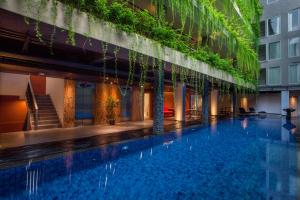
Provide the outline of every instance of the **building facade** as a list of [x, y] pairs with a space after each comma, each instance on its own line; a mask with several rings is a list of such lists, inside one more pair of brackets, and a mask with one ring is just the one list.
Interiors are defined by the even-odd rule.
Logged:
[[263, 12], [260, 23], [260, 35], [259, 58], [261, 64], [259, 86], [259, 94], [256, 99], [256, 105], [258, 110], [276, 114], [284, 114], [286, 113], [282, 110], [288, 107], [296, 109], [292, 116], [300, 116], [300, 0], [262, 0]]

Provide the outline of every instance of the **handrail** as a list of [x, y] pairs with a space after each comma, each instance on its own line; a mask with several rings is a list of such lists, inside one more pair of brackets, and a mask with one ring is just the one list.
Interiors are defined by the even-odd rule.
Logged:
[[34, 105], [34, 109], [37, 110], [38, 110], [38, 107], [37, 103], [33, 90], [30, 78], [29, 77], [29, 82], [28, 80], [30, 91], [32, 95]]
[[30, 78], [29, 78], [28, 82], [28, 86], [26, 91], [26, 95], [27, 97], [27, 94], [30, 99], [31, 104], [30, 106], [32, 111], [34, 111], [34, 124], [36, 130], [38, 126], [38, 110], [39, 110], [36, 99], [35, 94], [34, 94]]

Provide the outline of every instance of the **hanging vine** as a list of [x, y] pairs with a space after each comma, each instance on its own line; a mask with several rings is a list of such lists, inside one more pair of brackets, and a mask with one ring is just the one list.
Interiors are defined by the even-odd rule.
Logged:
[[[106, 56], [108, 49], [108, 44], [104, 42], [101, 42], [101, 46], [103, 58], [103, 82], [105, 82], [106, 78]], [[117, 51], [116, 54], [118, 53]], [[115, 61], [116, 63], [116, 60]]]
[[171, 66], [171, 74], [172, 84], [173, 92], [174, 102], [176, 102], [176, 93], [175, 93], [177, 85], [177, 68], [173, 63]]
[[143, 55], [141, 53], [140, 58], [141, 72], [140, 76], [140, 80], [139, 85], [142, 90], [144, 90], [144, 88], [147, 76], [148, 68], [149, 60], [149, 56]]
[[[141, 11], [134, 9], [132, 5], [127, 4], [128, 0], [113, 1], [108, 3], [107, 0], [88, 1], [86, 0], [58, 0], [67, 5], [65, 6], [65, 23], [67, 27], [67, 44], [76, 45], [74, 27], [72, 19], [74, 9], [87, 13], [88, 19], [88, 29], [86, 34], [87, 40], [84, 44], [88, 43], [92, 45], [90, 41], [91, 24], [94, 19], [112, 22], [119, 29], [129, 32], [134, 32], [152, 39], [163, 45], [177, 50], [188, 56], [207, 63], [212, 66], [230, 73], [234, 78], [236, 82], [243, 80], [256, 84], [259, 71], [259, 65], [256, 52], [257, 48], [256, 44], [259, 36], [259, 17], [261, 13], [261, 7], [258, 0], [224, 0], [222, 9], [216, 5], [216, 1], [206, 0], [151, 0], [152, 4], [156, 7], [156, 17], [154, 17], [146, 11]], [[43, 12], [43, 4], [49, 0], [24, 0], [26, 5], [26, 12], [30, 17], [35, 9], [39, 12], [35, 26], [36, 35], [42, 43], [43, 41], [39, 26], [40, 17]], [[173, 22], [167, 21], [166, 14], [166, 8], [171, 8], [171, 13], [173, 20], [177, 15], [180, 19], [179, 28]], [[181, 81], [186, 81], [188, 73], [182, 70], [179, 70]], [[54, 37], [56, 30], [53, 28], [50, 40], [50, 49], [52, 49]], [[198, 76], [192, 73], [194, 87], [199, 87], [197, 83]], [[241, 16], [231, 13], [237, 9], [233, 8], [239, 8]], [[227, 55], [222, 57], [219, 51], [225, 50]], [[236, 29], [237, 25], [241, 25], [239, 30]], [[157, 58], [161, 59], [161, 55]]]
[[53, 25], [52, 32], [50, 38], [49, 48], [50, 50], [51, 55], [54, 55], [53, 48], [54, 41], [56, 33], [56, 29], [57, 13], [57, 0], [52, 0], [51, 11], [51, 21]]
[[43, 36], [40, 29], [40, 21], [43, 13], [46, 7], [47, 3], [48, 0], [39, 0], [37, 4], [38, 4], [37, 13], [37, 18], [35, 22], [35, 26], [34, 28], [36, 35], [36, 36], [41, 43], [45, 45], [46, 44], [44, 40], [43, 41]]
[[67, 32], [67, 39], [66, 43], [71, 45], [74, 46], [76, 45], [75, 36], [75, 35], [72, 18], [73, 14], [73, 11], [74, 9], [72, 5], [67, 5], [65, 9], [65, 22], [68, 29]]

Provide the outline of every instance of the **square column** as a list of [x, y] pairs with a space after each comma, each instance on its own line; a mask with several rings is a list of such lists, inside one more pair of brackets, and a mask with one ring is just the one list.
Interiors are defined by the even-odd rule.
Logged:
[[186, 93], [186, 85], [183, 83], [177, 83], [175, 94], [175, 120], [178, 121], [185, 121], [186, 105], [186, 99], [185, 101]]
[[153, 108], [153, 130], [155, 134], [159, 134], [163, 133], [164, 129], [164, 115], [163, 111], [164, 101], [164, 76], [164, 70], [162, 69], [155, 69], [154, 72], [154, 85], [153, 83], [154, 90], [154, 94], [153, 101], [154, 99]]
[[289, 91], [281, 91], [281, 113], [282, 115], [286, 115], [286, 112], [282, 110], [288, 108], [289, 108]]
[[202, 112], [203, 122], [204, 124], [208, 124], [209, 122], [209, 82], [206, 78], [204, 81], [204, 89], [202, 99]]

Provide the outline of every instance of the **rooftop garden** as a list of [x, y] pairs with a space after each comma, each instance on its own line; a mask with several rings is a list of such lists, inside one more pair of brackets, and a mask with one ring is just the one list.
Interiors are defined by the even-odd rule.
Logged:
[[[87, 13], [90, 21], [100, 20], [112, 23], [119, 29], [128, 33], [136, 33], [158, 42], [163, 45], [183, 53], [187, 56], [204, 62], [218, 69], [225, 71], [232, 75], [237, 82], [242, 81], [256, 85], [259, 71], [259, 66], [257, 54], [257, 43], [259, 36], [259, 18], [261, 14], [261, 7], [258, 0], [167, 0], [163, 1], [159, 0], [148, 0], [155, 9], [151, 14], [148, 10], [136, 8], [134, 0], [115, 0], [111, 1], [103, 0], [52, 0], [51, 12], [53, 24], [56, 24], [57, 10], [57, 2], [60, 1], [66, 5], [65, 14], [66, 21], [68, 28], [68, 38], [66, 42], [72, 45], [76, 44], [74, 29], [72, 22], [72, 16], [75, 9]], [[38, 18], [43, 12], [49, 0], [26, 0], [27, 9], [29, 13], [33, 8], [37, 9]], [[43, 42], [43, 36], [39, 28], [39, 22], [36, 22], [35, 29], [37, 37]], [[56, 32], [55, 27], [49, 44], [51, 47]], [[133, 59], [134, 64], [137, 56], [133, 57], [131, 52], [129, 55], [129, 61]], [[87, 30], [87, 37], [89, 37], [90, 30]], [[172, 18], [166, 16], [171, 13]], [[105, 49], [106, 45], [102, 45]]]

